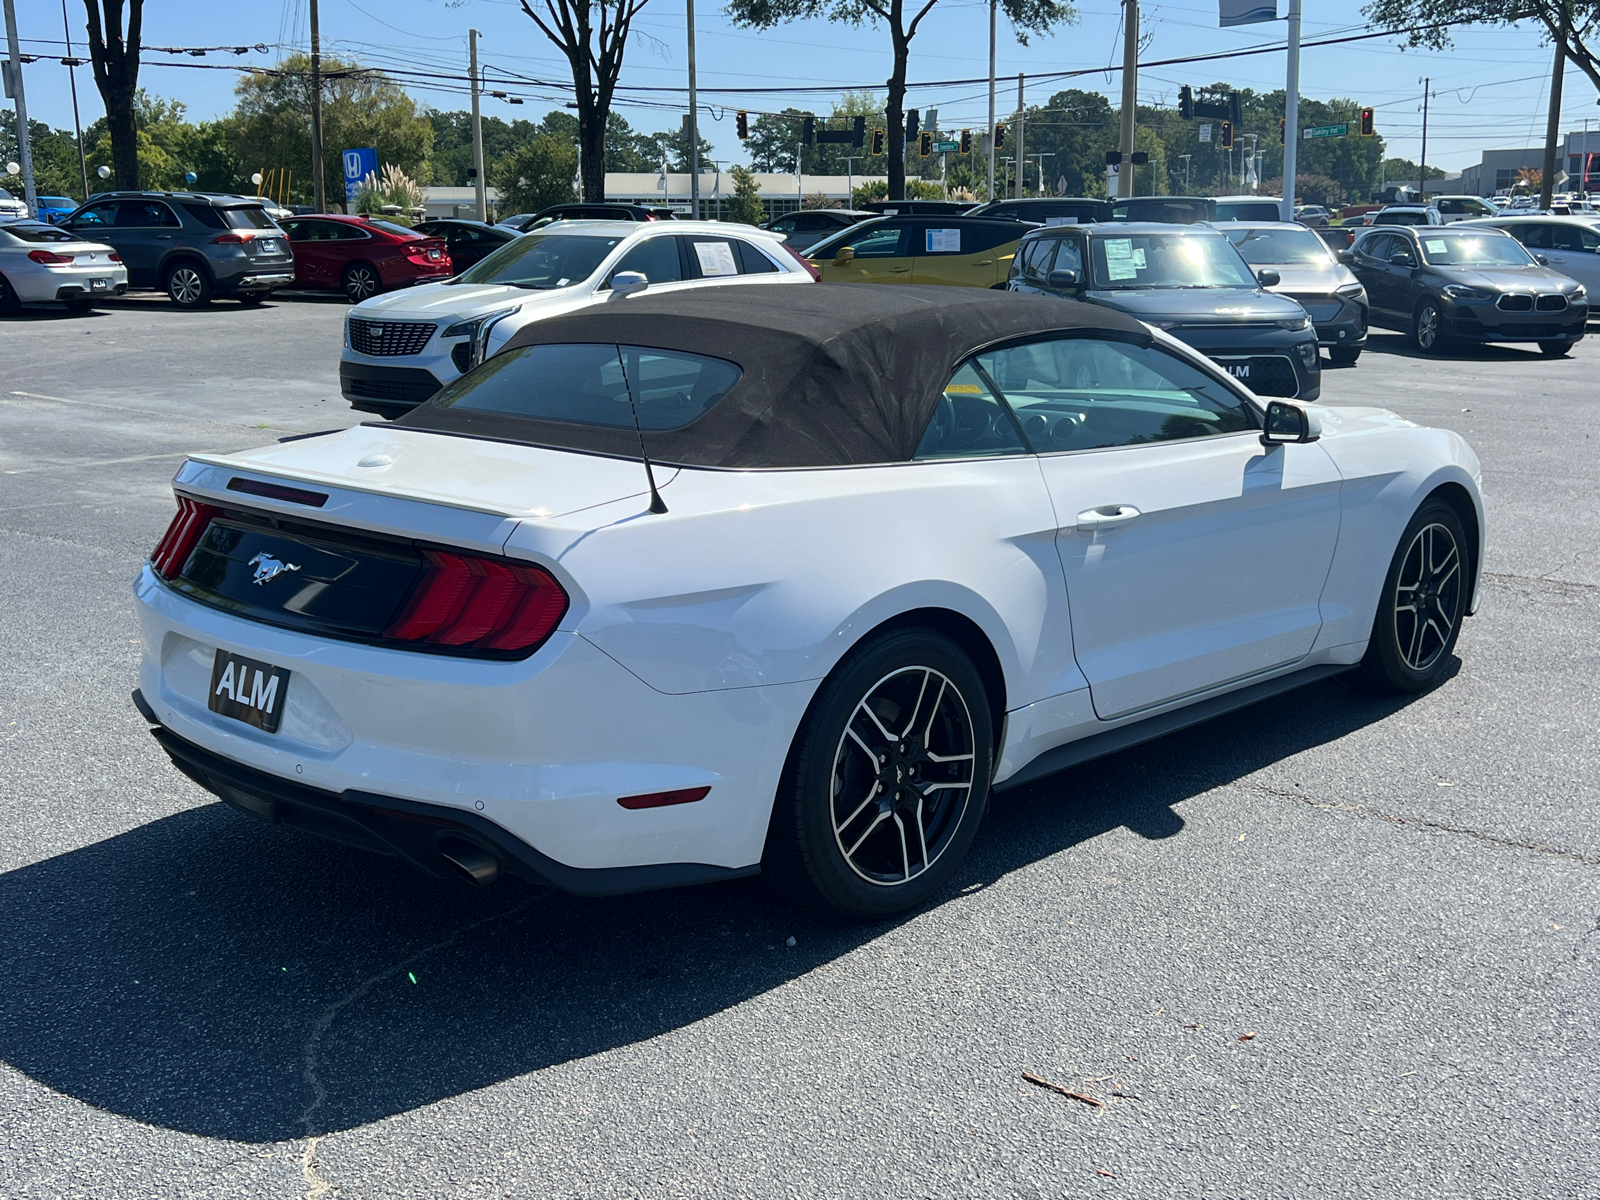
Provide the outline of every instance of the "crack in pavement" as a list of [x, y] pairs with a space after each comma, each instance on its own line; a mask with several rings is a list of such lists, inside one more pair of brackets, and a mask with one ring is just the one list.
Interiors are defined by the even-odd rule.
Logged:
[[428, 956], [449, 948], [463, 936], [479, 928], [522, 912], [544, 893], [540, 892], [501, 912], [484, 917], [459, 928], [448, 937], [416, 951], [404, 959], [364, 979], [343, 996], [327, 1005], [314, 1023], [303, 1049], [303, 1076], [311, 1090], [313, 1097], [297, 1119], [303, 1128], [306, 1141], [301, 1157], [302, 1178], [307, 1186], [306, 1200], [316, 1200], [332, 1191], [334, 1185], [320, 1175], [316, 1159], [318, 1148], [328, 1135], [317, 1131], [313, 1122], [317, 1111], [327, 1098], [327, 1090], [318, 1073], [318, 1056], [323, 1036], [344, 1009], [362, 997], [378, 984], [407, 970]]
[[1263, 784], [1237, 784], [1245, 790], [1271, 797], [1292, 799], [1314, 808], [1348, 813], [1378, 819], [1389, 823], [1456, 834], [1501, 847], [1522, 849], [1591, 866], [1600, 866], [1600, 858], [1529, 841], [1522, 841], [1426, 818], [1405, 817], [1360, 805], [1334, 801], [1319, 800], [1295, 790], [1279, 788]]
[[[1482, 572], [1481, 577], [1485, 582], [1523, 584], [1540, 584], [1560, 590], [1600, 591], [1600, 585], [1551, 578], [1547, 575], [1529, 576], [1501, 573]], [[1551, 574], [1568, 564], [1564, 561], [1560, 566], [1553, 568]]]

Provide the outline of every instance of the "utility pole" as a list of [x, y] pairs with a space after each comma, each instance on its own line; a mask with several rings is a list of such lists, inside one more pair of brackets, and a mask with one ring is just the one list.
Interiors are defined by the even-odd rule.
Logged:
[[1544, 151], [1539, 208], [1549, 210], [1552, 201], [1557, 159], [1557, 140], [1560, 135], [1560, 122], [1563, 86], [1568, 5], [1561, 4], [1552, 74], [1546, 140]]
[[1045, 194], [1045, 178], [1043, 172], [1043, 161], [1045, 158], [1054, 157], [1055, 153], [1035, 153], [1028, 156], [1038, 161], [1039, 183], [1039, 191], [1041, 196]]
[[1185, 180], [1184, 187], [1185, 193], [1188, 192], [1190, 184], [1190, 166], [1191, 154], [1184, 154], [1178, 156], [1184, 163]]
[[986, 200], [995, 200], [996, 170], [995, 121], [996, 111], [996, 16], [997, 0], [990, 0], [989, 23], [989, 59], [988, 114], [989, 151], [988, 160], [988, 188]]
[[797, 201], [799, 208], [803, 208], [804, 197], [803, 188], [803, 156], [804, 143], [797, 141], [796, 175], [797, 179]]
[[856, 157], [867, 157], [865, 156], [845, 156], [845, 160], [847, 164], [847, 194], [846, 207], [849, 207], [853, 200], [853, 163]]
[[[1015, 120], [1016, 154], [1019, 163], [1025, 164], [1026, 159], [1024, 137], [1025, 107], [1024, 92], [1024, 75], [1019, 72], [1018, 81], [1017, 115]], [[1024, 176], [1026, 172], [1019, 172], [1016, 195], [1018, 199], [1022, 199], [1025, 193]]]
[[32, 162], [30, 137], [13, 0], [3, 0], [4, 14], [8, 44], [9, 70], [13, 85], [18, 134], [20, 164], [24, 183], [25, 201], [31, 215], [37, 216], [37, 201]]
[[692, 219], [700, 219], [700, 193], [698, 143], [695, 24], [693, 0], [686, 0], [687, 20], [687, 47], [689, 104], [688, 127], [689, 138], [690, 188]]
[[486, 182], [484, 176], [484, 158], [480, 101], [481, 92], [477, 48], [480, 33], [476, 29], [469, 29], [469, 51], [471, 82], [471, 109], [476, 217], [481, 222], [487, 222]]
[[320, 58], [320, 34], [318, 0], [309, 0], [309, 12], [311, 48], [313, 189], [313, 207], [316, 212], [326, 212], [326, 202], [324, 182], [321, 67]]
[[1134, 148], [1137, 87], [1137, 63], [1139, 32], [1139, 15], [1138, 0], [1124, 0], [1124, 59], [1122, 76], [1122, 99], [1120, 141], [1120, 164], [1118, 170], [1118, 197], [1131, 198], [1134, 194], [1134, 175], [1131, 158]]
[[1283, 189], [1280, 216], [1284, 222], [1293, 222], [1297, 183], [1297, 161], [1299, 137], [1298, 119], [1301, 22], [1301, 0], [1290, 0], [1287, 18], [1287, 37], [1288, 49], [1284, 122]]
[[1424, 87], [1423, 106], [1423, 116], [1419, 173], [1419, 188], [1421, 195], [1422, 203], [1426, 206], [1426, 159], [1428, 116], [1431, 86], [1431, 77], [1424, 77], [1423, 82]]
[[74, 64], [69, 67], [69, 80], [74, 112], [74, 129], [79, 160], [84, 200], [89, 196], [86, 163], [75, 82], [75, 63], [72, 47], [66, 4], [66, 0], [62, 0], [64, 35], [67, 52], [67, 59]]

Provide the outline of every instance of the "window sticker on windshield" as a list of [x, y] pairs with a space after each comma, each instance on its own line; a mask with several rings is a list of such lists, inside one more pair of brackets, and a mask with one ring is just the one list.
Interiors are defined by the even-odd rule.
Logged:
[[1132, 240], [1127, 238], [1112, 238], [1105, 241], [1105, 250], [1109, 280], [1119, 280], [1136, 278], [1138, 268], [1133, 257]]
[[1146, 268], [1146, 263], [1145, 250], [1142, 248], [1135, 248], [1132, 252], [1132, 259], [1133, 265], [1136, 270], [1142, 270]]
[[702, 274], [707, 277], [732, 276], [738, 273], [731, 246], [725, 242], [694, 242], [694, 246]]
[[1077, 225], [1079, 220], [1075, 217], [1069, 216], [1050, 216], [1046, 218], [1046, 227], [1051, 227], [1067, 225]]
[[961, 249], [960, 242], [961, 229], [957, 228], [951, 229], [930, 229], [926, 230], [925, 253], [959, 253]]
[[979, 384], [950, 383], [944, 390], [946, 394], [982, 394], [982, 388]]
[[1424, 246], [1429, 254], [1445, 255], [1449, 252], [1447, 242], [1443, 239], [1424, 239]]

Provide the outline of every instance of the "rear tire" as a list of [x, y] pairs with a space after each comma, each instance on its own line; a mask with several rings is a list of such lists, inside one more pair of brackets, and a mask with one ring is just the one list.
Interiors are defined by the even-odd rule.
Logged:
[[1572, 343], [1565, 341], [1540, 341], [1538, 345], [1541, 355], [1553, 358], [1567, 356], [1570, 351]]
[[1469, 598], [1471, 553], [1461, 521], [1454, 508], [1440, 499], [1427, 500], [1408, 523], [1401, 537], [1383, 585], [1369, 645], [1360, 667], [1364, 680], [1377, 690], [1393, 693], [1418, 693], [1436, 684], [1448, 668]]
[[190, 262], [179, 262], [168, 269], [165, 281], [165, 289], [172, 303], [180, 309], [193, 310], [203, 308], [209, 304], [213, 295], [212, 284], [204, 269]]
[[20, 299], [4, 276], [0, 276], [0, 317], [11, 317], [19, 315], [22, 310]]
[[1362, 347], [1350, 347], [1336, 346], [1329, 349], [1330, 362], [1342, 365], [1355, 365], [1362, 354]]
[[375, 268], [365, 263], [354, 263], [346, 267], [341, 274], [341, 287], [348, 301], [353, 304], [369, 299], [383, 289], [381, 280]]
[[993, 764], [993, 731], [988, 699], [981, 677], [968, 656], [951, 640], [933, 631], [913, 628], [887, 631], [858, 646], [823, 682], [797, 732], [776, 797], [763, 858], [763, 877], [782, 897], [852, 921], [882, 919], [920, 905], [941, 889], [961, 865], [986, 810]]

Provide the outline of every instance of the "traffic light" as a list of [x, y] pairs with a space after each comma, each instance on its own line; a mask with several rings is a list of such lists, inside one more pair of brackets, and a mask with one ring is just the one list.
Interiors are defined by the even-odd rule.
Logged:
[[960, 137], [960, 152], [964, 155], [971, 153], [972, 141], [971, 133], [970, 129], [962, 129]]
[[1365, 107], [1360, 110], [1359, 119], [1359, 135], [1365, 137], [1375, 136], [1374, 108]]
[[815, 119], [813, 115], [807, 115], [803, 118], [801, 130], [801, 142], [805, 145], [812, 145], [814, 141]]
[[919, 154], [926, 157], [932, 153], [932, 149], [933, 135], [927, 131], [923, 131], [919, 137]]
[[1180, 117], [1185, 120], [1194, 119], [1194, 107], [1192, 90], [1189, 85], [1182, 85], [1180, 89], [1179, 102]]
[[741, 110], [736, 113], [736, 131], [738, 139], [747, 139], [749, 136], [749, 127], [748, 112]]
[[1001, 124], [995, 125], [994, 140], [994, 145], [996, 150], [1003, 149], [1005, 144], [1005, 127]]
[[871, 155], [878, 156], [883, 154], [885, 150], [885, 130], [879, 128], [875, 128], [872, 133], [870, 151]]
[[1221, 149], [1228, 150], [1232, 149], [1234, 144], [1234, 124], [1230, 121], [1221, 122], [1219, 145]]
[[865, 116], [857, 116], [853, 118], [852, 133], [852, 139], [851, 143], [853, 147], [860, 148], [865, 143]]
[[920, 110], [912, 109], [906, 112], [905, 120], [906, 140], [910, 142], [917, 139], [920, 126]]

